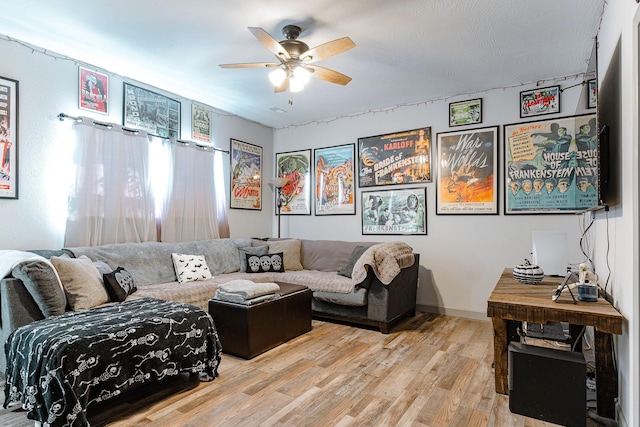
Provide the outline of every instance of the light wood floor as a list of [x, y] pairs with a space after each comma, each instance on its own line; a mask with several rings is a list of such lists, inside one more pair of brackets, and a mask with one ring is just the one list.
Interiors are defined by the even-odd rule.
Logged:
[[[490, 322], [420, 313], [413, 318], [407, 318], [386, 335], [373, 330], [314, 320], [312, 331], [251, 360], [224, 355], [219, 370], [220, 377], [210, 383], [199, 383], [186, 375], [131, 392], [122, 399], [109, 401], [102, 407], [89, 408], [91, 425], [128, 426], [349, 426], [547, 426], [551, 424], [510, 413], [508, 406], [508, 397], [494, 392], [492, 330]], [[14, 406], [0, 412], [0, 425], [8, 427], [33, 426], [21, 410]]]

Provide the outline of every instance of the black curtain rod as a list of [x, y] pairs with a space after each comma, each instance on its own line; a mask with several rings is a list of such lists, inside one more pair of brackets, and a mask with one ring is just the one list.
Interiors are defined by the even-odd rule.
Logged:
[[[211, 149], [215, 151], [219, 151], [227, 154], [231, 153], [229, 151], [217, 148], [211, 145], [203, 145], [196, 143], [198, 142], [175, 139], [176, 142], [186, 145], [190, 145], [192, 143], [201, 148], [206, 150]], [[66, 119], [71, 119], [79, 123], [83, 122], [83, 117], [76, 117], [69, 115], [65, 113], [59, 113], [57, 117], [58, 117], [60, 121], [64, 121]], [[103, 123], [93, 120], [91, 122], [95, 125], [102, 126], [108, 129], [112, 129], [113, 125], [109, 123]], [[123, 131], [131, 132], [137, 135], [139, 131], [122, 127]], [[170, 140], [170, 138], [158, 137], [165, 140]]]

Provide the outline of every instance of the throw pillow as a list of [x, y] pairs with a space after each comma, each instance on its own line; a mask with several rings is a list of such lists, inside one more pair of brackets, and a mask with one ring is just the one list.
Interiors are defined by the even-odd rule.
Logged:
[[79, 258], [66, 258], [53, 256], [51, 262], [58, 273], [64, 289], [71, 310], [76, 311], [84, 310], [109, 302], [109, 296], [101, 281], [101, 276], [98, 270], [90, 259], [84, 255]]
[[212, 278], [211, 272], [208, 267], [204, 256], [196, 255], [189, 255], [172, 253], [172, 258], [177, 279], [179, 283], [183, 283], [191, 281], [206, 280]]
[[301, 241], [298, 239], [288, 239], [284, 240], [269, 241], [269, 253], [273, 253], [284, 252], [284, 267], [286, 271], [298, 271], [303, 269], [301, 261]]
[[258, 255], [260, 256], [268, 254], [269, 247], [266, 245], [263, 246], [251, 247], [245, 247], [239, 248], [240, 264], [240, 272], [247, 272], [247, 254], [252, 255]]
[[249, 273], [274, 272], [285, 272], [285, 267], [283, 261], [283, 252], [278, 253], [268, 254], [262, 256], [258, 255], [246, 254], [247, 269], [246, 272]]
[[347, 277], [351, 279], [354, 266], [357, 261], [368, 248], [369, 247], [363, 246], [356, 246], [353, 250], [347, 262], [338, 272], [338, 274]]
[[131, 274], [125, 269], [119, 266], [117, 269], [109, 273], [103, 275], [104, 283], [112, 301], [123, 302], [126, 298], [137, 290], [135, 283]]
[[27, 261], [17, 265], [12, 272], [13, 277], [20, 279], [46, 318], [56, 315], [64, 314], [66, 308], [67, 302], [65, 294], [56, 274], [51, 265], [44, 261]]

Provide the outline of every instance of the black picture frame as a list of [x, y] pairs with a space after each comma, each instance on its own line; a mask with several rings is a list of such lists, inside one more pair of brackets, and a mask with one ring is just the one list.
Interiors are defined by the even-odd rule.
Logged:
[[360, 138], [358, 140], [358, 184], [359, 188], [389, 185], [400, 185], [432, 182], [431, 150], [432, 140], [431, 126], [409, 130]]
[[421, 187], [373, 190], [361, 192], [362, 220], [362, 235], [427, 235], [427, 210], [426, 187]]
[[449, 126], [452, 127], [469, 125], [480, 124], [484, 120], [482, 119], [483, 109], [482, 98], [473, 99], [465, 101], [453, 102], [449, 104]]
[[537, 116], [559, 113], [561, 112], [560, 102], [561, 94], [560, 85], [541, 88], [536, 88], [520, 92], [520, 118], [527, 118]]
[[[282, 199], [283, 203], [280, 211], [280, 215], [311, 215], [311, 179], [312, 167], [311, 148], [302, 150], [276, 153], [276, 177], [289, 179], [288, 183], [282, 188]], [[277, 207], [277, 199], [274, 205]]]
[[0, 199], [18, 199], [19, 195], [18, 190], [18, 173], [19, 163], [18, 159], [19, 137], [19, 81], [4, 77], [0, 77], [0, 185]]
[[587, 109], [597, 108], [597, 91], [598, 93], [597, 81], [596, 79], [592, 79], [587, 82]]
[[181, 103], [178, 101], [161, 94], [125, 82], [123, 86], [124, 93], [123, 100], [123, 126], [143, 130], [151, 135], [163, 138], [174, 138], [179, 139], [181, 134]]

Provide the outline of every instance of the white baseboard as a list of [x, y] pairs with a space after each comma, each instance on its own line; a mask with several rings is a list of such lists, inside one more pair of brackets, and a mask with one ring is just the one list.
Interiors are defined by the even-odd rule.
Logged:
[[449, 309], [441, 307], [432, 306], [417, 304], [415, 309], [420, 312], [430, 313], [451, 316], [468, 318], [477, 320], [481, 320], [490, 321], [485, 312], [478, 312], [463, 310]]

